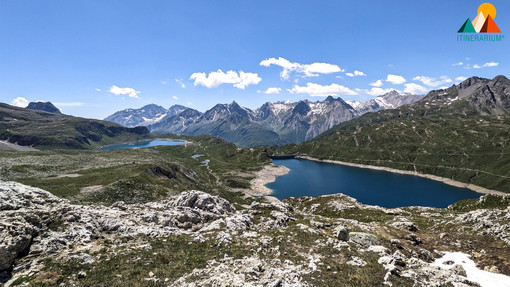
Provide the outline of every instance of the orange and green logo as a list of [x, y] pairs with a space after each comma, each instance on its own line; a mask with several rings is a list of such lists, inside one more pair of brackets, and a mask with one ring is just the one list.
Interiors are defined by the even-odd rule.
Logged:
[[496, 16], [496, 8], [490, 3], [482, 3], [478, 8], [477, 15], [472, 22], [469, 17], [459, 30], [458, 33], [501, 33], [500, 29], [496, 24], [494, 20]]
[[[458, 33], [463, 33], [463, 34], [457, 36], [457, 41], [461, 41], [476, 42], [480, 41], [493, 42], [497, 42], [501, 41], [505, 37], [502, 35], [491, 35], [486, 33], [501, 33], [501, 31], [494, 20], [496, 16], [496, 10], [495, 6], [490, 3], [482, 3], [478, 8], [477, 15], [472, 22], [470, 18], [467, 19], [458, 31]], [[473, 33], [477, 33], [475, 34], [465, 35], [464, 33]], [[481, 35], [478, 33], [482, 33]]]

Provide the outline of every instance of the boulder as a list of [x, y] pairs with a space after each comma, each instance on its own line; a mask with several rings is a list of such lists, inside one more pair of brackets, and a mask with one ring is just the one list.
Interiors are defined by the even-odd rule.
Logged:
[[12, 265], [16, 258], [27, 252], [33, 237], [37, 234], [37, 230], [34, 226], [27, 222], [20, 216], [16, 216], [5, 221], [6, 218], [0, 218], [0, 272], [8, 270]]
[[349, 230], [346, 226], [340, 225], [341, 226], [337, 226], [334, 230], [334, 233], [338, 240], [343, 241], [349, 241]]
[[194, 190], [182, 192], [173, 202], [173, 205], [176, 206], [189, 207], [194, 209], [198, 209], [221, 215], [235, 212], [235, 207], [226, 200], [217, 196], [214, 196], [204, 192]]
[[375, 235], [367, 233], [361, 232], [349, 232], [349, 240], [360, 245], [363, 247], [367, 248], [374, 245], [380, 245], [380, 241]]

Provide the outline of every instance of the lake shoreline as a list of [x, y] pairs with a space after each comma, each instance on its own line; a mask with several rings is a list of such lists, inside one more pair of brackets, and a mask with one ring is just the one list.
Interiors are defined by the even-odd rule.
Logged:
[[366, 165], [354, 163], [340, 161], [334, 160], [323, 160], [307, 156], [302, 155], [298, 155], [294, 158], [309, 160], [319, 162], [331, 163], [335, 164], [368, 169], [379, 170], [386, 171], [399, 174], [411, 175], [429, 179], [441, 182], [451, 186], [462, 188], [466, 188], [478, 193], [484, 194], [503, 195], [509, 195], [503, 192], [489, 189], [479, 186], [465, 183], [446, 178], [428, 174], [423, 174], [415, 172], [385, 167], [380, 166]]
[[283, 166], [278, 166], [272, 163], [266, 165], [260, 170], [255, 173], [255, 178], [250, 182], [251, 186], [249, 194], [251, 196], [256, 196], [254, 197], [262, 196], [268, 198], [270, 197], [270, 201], [271, 200], [277, 199], [271, 195], [275, 192], [264, 185], [275, 181], [277, 177], [290, 173], [290, 168]]
[[163, 138], [154, 138], [152, 139], [144, 139], [133, 141], [120, 143], [112, 144], [107, 145], [99, 147], [98, 150], [103, 151], [105, 151], [103, 148], [120, 145], [132, 145], [140, 142], [149, 141], [161, 140], [166, 141], [173, 141], [177, 142], [177, 141], [186, 143], [183, 145], [187, 145], [192, 143], [192, 142], [182, 139]]

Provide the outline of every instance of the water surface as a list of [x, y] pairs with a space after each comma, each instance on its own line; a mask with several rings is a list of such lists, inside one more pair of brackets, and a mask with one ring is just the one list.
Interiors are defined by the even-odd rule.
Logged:
[[123, 149], [144, 148], [158, 146], [168, 146], [183, 145], [187, 143], [184, 141], [162, 140], [148, 140], [144, 141], [140, 141], [132, 143], [115, 145], [106, 146], [100, 149], [103, 150], [110, 150]]
[[291, 169], [288, 174], [278, 177], [275, 182], [270, 183], [265, 185], [274, 191], [273, 195], [281, 200], [289, 197], [310, 196], [318, 196], [328, 194], [342, 193], [357, 199], [361, 203], [381, 206], [389, 208], [407, 206], [425, 206], [443, 208], [459, 200], [471, 198], [478, 198], [482, 195], [471, 190], [452, 186], [440, 182], [417, 176], [393, 173], [384, 171], [299, 159], [285, 159], [281, 160], [273, 160], [273, 164], [286, 166]]

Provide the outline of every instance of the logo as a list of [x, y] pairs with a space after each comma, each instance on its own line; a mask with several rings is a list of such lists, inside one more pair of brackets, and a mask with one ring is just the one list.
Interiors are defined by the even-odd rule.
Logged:
[[[501, 31], [494, 20], [496, 16], [496, 8], [490, 3], [482, 3], [478, 8], [477, 15], [472, 22], [469, 17], [461, 27], [458, 31], [458, 33], [462, 33], [461, 35], [457, 35], [457, 41], [476, 42], [482, 41], [489, 42], [497, 42], [501, 41], [504, 37], [504, 35], [496, 35], [492, 33], [501, 33]], [[464, 35], [467, 33], [471, 33], [472, 34]]]

